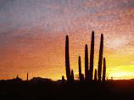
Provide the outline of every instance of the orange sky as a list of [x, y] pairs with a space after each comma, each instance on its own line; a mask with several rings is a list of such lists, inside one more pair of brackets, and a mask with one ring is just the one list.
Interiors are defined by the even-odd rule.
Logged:
[[50, 78], [54, 80], [61, 79], [61, 75], [65, 75], [65, 37], [68, 33], [69, 37], [70, 49], [70, 66], [74, 71], [75, 77], [78, 78], [78, 55], [81, 55], [82, 61], [82, 71], [84, 74], [84, 47], [87, 42], [88, 46], [88, 50], [90, 50], [90, 46], [91, 32], [95, 30], [95, 69], [98, 65], [98, 53], [100, 38], [100, 34], [103, 33], [104, 35], [104, 57], [106, 57], [107, 73], [107, 77], [111, 78], [112, 75], [114, 79], [127, 79], [134, 78], [134, 51], [134, 32], [134, 22], [134, 1], [132, 0], [95, 0], [72, 0], [49, 0], [51, 1], [45, 0], [44, 1], [38, 0], [22, 0], [18, 1], [14, 0], [11, 2], [8, 0], [1, 0], [0, 3], [0, 79], [10, 79], [17, 76], [17, 73], [24, 81], [26, 78], [26, 73], [29, 72], [29, 79], [37, 76], [41, 77]]

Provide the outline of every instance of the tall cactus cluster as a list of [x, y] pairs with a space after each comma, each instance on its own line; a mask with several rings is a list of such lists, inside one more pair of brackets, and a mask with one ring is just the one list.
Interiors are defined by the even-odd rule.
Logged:
[[[103, 34], [101, 34], [100, 46], [99, 53], [98, 68], [99, 69], [95, 69], [95, 72], [94, 69], [94, 42], [95, 38], [94, 31], [92, 31], [91, 40], [90, 58], [90, 65], [88, 63], [88, 46], [89, 45], [85, 44], [85, 78], [84, 80], [84, 75], [82, 74], [81, 65], [81, 57], [79, 54], [78, 60], [78, 64], [79, 76], [79, 80], [81, 81], [85, 80], [86, 81], [91, 81], [93, 80], [98, 81], [96, 80], [101, 81], [102, 78], [102, 81], [105, 81], [106, 73], [106, 58], [103, 58], [103, 43], [104, 39], [103, 38]], [[65, 45], [65, 65], [66, 75], [67, 81], [74, 81], [74, 73], [72, 69], [70, 73], [70, 68], [69, 53], [69, 38], [67, 34], [66, 38]], [[103, 75], [102, 75], [101, 71], [102, 73], [102, 60], [103, 62]], [[94, 79], [93, 78], [93, 70], [94, 72]], [[88, 67], [88, 66], [90, 66], [90, 70]]]

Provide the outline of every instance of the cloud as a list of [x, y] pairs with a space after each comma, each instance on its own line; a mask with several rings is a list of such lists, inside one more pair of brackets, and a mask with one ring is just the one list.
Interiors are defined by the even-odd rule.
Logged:
[[8, 8], [9, 10], [9, 7], [13, 4], [15, 0], [9, 0], [11, 1], [7, 0], [0, 0], [0, 11], [2, 9], [6, 10]]

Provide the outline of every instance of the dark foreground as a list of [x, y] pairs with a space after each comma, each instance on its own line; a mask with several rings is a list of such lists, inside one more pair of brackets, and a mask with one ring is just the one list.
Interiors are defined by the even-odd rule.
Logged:
[[73, 83], [68, 84], [65, 82], [66, 83], [62, 83], [62, 81], [52, 81], [48, 79], [39, 79], [37, 80], [23, 81], [16, 80], [0, 81], [0, 100], [88, 100], [86, 99], [93, 100], [113, 100], [128, 99], [126, 100], [134, 99], [134, 80], [107, 81], [105, 82], [82, 82], [76, 81]]

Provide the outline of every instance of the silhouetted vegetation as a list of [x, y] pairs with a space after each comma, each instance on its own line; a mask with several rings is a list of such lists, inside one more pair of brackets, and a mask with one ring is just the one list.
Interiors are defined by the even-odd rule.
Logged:
[[28, 72], [27, 74], [27, 82], [28, 80]]
[[[24, 81], [17, 75], [16, 79], [6, 80], [1, 80], [0, 83], [0, 100], [83, 100], [87, 99], [98, 100], [112, 100], [129, 99], [133, 99], [134, 97], [134, 80], [111, 80], [105, 81], [106, 77], [106, 58], [103, 58], [103, 34], [101, 34], [100, 47], [99, 52], [98, 69], [93, 70], [94, 65], [94, 32], [92, 32], [91, 40], [90, 59], [90, 70], [88, 67], [88, 46], [86, 43], [85, 48], [85, 78], [84, 75], [83, 73], [82, 75], [81, 56], [78, 57], [78, 66], [79, 80], [75, 80], [74, 77], [74, 73], [73, 68], [70, 73], [69, 51], [69, 38], [70, 37], [66, 36], [65, 45], [65, 60], [66, 80], [63, 75], [61, 79], [62, 80], [54, 81], [50, 79], [38, 77], [33, 77], [30, 81], [28, 78], [28, 72], [26, 81]], [[102, 75], [101, 74], [102, 64], [102, 57], [103, 59], [103, 75]], [[93, 77], [93, 72], [94, 70], [94, 80]], [[102, 81], [101, 82], [101, 77], [102, 76]]]
[[98, 68], [98, 80], [101, 81], [101, 76], [102, 64], [103, 52], [103, 34], [101, 34], [101, 39], [100, 44], [99, 55]]
[[103, 79], [101, 80], [105, 81], [106, 71], [106, 61], [104, 57], [103, 60]]
[[24, 81], [6, 80], [1, 80], [0, 83], [0, 100], [41, 100], [46, 100], [50, 99], [55, 100], [84, 100], [92, 98], [92, 100], [98, 100], [96, 99], [105, 100], [113, 100], [126, 99], [130, 99], [134, 98], [134, 80], [117, 80], [113, 81], [109, 80], [108, 82], [106, 81], [103, 83], [98, 82], [100, 81], [91, 81], [87, 83], [86, 81], [81, 82], [76, 80], [75, 80], [73, 84], [67, 84], [69, 83], [65, 80], [64, 79], [64, 84], [63, 86], [63, 81], [59, 80], [60, 81], [53, 81], [49, 79], [45, 79], [37, 77], [28, 81]]
[[71, 72], [71, 82], [74, 82], [74, 73], [72, 69]]
[[63, 75], [62, 78], [62, 84], [65, 85], [65, 80]]
[[86, 43], [85, 48], [85, 80], [88, 81], [89, 81], [89, 77], [88, 64], [88, 45]]
[[94, 61], [94, 31], [92, 31], [91, 41], [91, 45], [90, 56], [90, 77], [89, 75], [91, 81], [92, 79], [93, 81], [93, 73]]
[[66, 36], [65, 47], [65, 61], [66, 69], [66, 73], [67, 81], [70, 81], [70, 68], [69, 55], [69, 38], [70, 37]]
[[81, 57], [79, 55], [78, 59], [78, 63], [79, 69], [78, 68], [79, 72], [79, 80], [82, 81], [83, 79], [82, 78], [81, 65]]
[[95, 68], [94, 80], [97, 81], [97, 70]]

